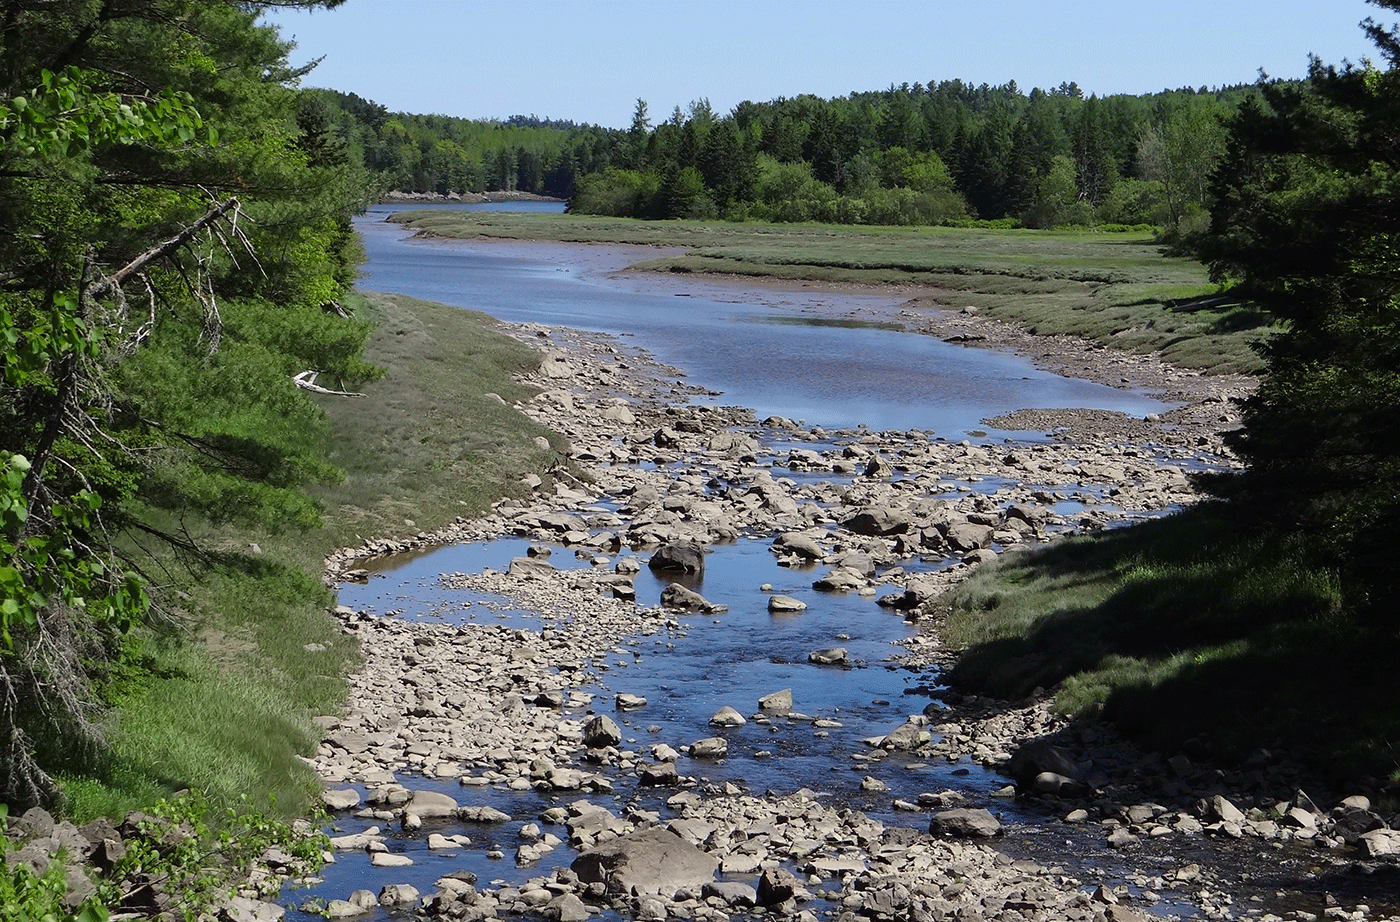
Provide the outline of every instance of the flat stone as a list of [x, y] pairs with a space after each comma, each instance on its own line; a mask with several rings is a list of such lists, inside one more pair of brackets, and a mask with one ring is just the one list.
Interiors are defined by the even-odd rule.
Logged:
[[959, 838], [984, 838], [993, 837], [1001, 833], [1002, 827], [998, 819], [984, 808], [957, 808], [934, 814], [930, 822], [929, 833], [936, 836], [948, 835]]

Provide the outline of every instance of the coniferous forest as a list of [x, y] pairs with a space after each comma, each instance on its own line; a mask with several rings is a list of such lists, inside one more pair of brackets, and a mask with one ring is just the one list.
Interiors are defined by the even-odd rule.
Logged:
[[1071, 225], [1151, 225], [1177, 232], [1202, 228], [1206, 220], [1206, 178], [1224, 153], [1226, 117], [1260, 90], [1256, 86], [1170, 90], [1148, 95], [1086, 96], [1074, 82], [1026, 93], [1013, 82], [995, 87], [949, 80], [826, 99], [810, 96], [740, 104], [730, 113], [716, 113], [704, 98], [656, 119], [640, 99], [630, 128], [618, 130], [519, 116], [501, 122], [394, 113], [352, 94], [322, 93], [316, 106], [347, 140], [350, 153], [391, 190], [424, 193], [519, 191], [568, 199], [573, 212], [654, 219], [683, 218], [904, 225], [991, 221], [1043, 228]]

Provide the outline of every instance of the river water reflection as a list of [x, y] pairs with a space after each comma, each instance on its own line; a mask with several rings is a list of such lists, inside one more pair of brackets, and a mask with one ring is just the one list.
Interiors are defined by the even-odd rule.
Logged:
[[376, 206], [357, 222], [368, 256], [361, 287], [473, 308], [509, 322], [535, 322], [617, 334], [667, 365], [683, 369], [690, 384], [722, 393], [717, 402], [753, 408], [760, 419], [774, 414], [833, 429], [864, 424], [875, 430], [922, 428], [956, 440], [981, 427], [980, 420], [1026, 407], [1115, 409], [1136, 417], [1164, 411], [1165, 405], [1144, 395], [1042, 372], [1022, 357], [946, 343], [934, 337], [907, 333], [891, 323], [903, 298], [895, 295], [757, 288], [650, 273], [618, 273], [624, 267], [658, 255], [648, 248], [496, 241], [413, 239], [401, 226], [384, 221], [398, 207]]

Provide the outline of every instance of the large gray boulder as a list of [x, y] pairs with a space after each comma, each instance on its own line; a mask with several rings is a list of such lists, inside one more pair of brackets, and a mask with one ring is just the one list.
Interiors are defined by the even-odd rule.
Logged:
[[791, 871], [781, 867], [765, 869], [759, 880], [756, 890], [756, 901], [758, 905], [767, 907], [776, 906], [793, 899], [802, 885]]
[[403, 810], [421, 818], [436, 818], [456, 816], [459, 810], [459, 805], [455, 799], [445, 794], [432, 791], [421, 790], [413, 792], [409, 800], [403, 806]]
[[1007, 765], [1007, 770], [1021, 791], [1030, 790], [1037, 776], [1049, 772], [1078, 782], [1084, 780], [1085, 774], [1082, 767], [1068, 750], [1043, 740], [1036, 740], [1023, 745], [1014, 752]]
[[935, 813], [930, 822], [930, 834], [937, 836], [947, 835], [958, 838], [991, 838], [1001, 833], [1001, 823], [985, 808], [957, 808]]
[[678, 583], [672, 583], [663, 590], [660, 597], [660, 603], [663, 607], [687, 611], [695, 611], [705, 613], [720, 613], [728, 610], [728, 606], [717, 603], [712, 603], [699, 593]]
[[842, 526], [853, 533], [867, 536], [886, 537], [904, 533], [910, 528], [910, 519], [904, 512], [887, 506], [868, 506], [858, 510], [855, 514], [841, 522]]
[[849, 654], [845, 647], [834, 647], [820, 650], [809, 653], [808, 661], [820, 665], [845, 665], [849, 663]]
[[607, 716], [602, 714], [593, 716], [585, 725], [582, 730], [583, 743], [589, 748], [598, 749], [618, 745], [622, 739], [622, 733], [617, 723]]
[[813, 582], [813, 589], [824, 592], [845, 592], [858, 590], [865, 586], [867, 579], [863, 574], [855, 570], [842, 567], [838, 567]]
[[543, 580], [552, 578], [558, 575], [558, 569], [547, 561], [539, 557], [528, 557], [513, 557], [508, 568], [508, 575], [515, 578], [524, 579]]
[[689, 573], [702, 573], [704, 568], [704, 550], [697, 542], [672, 542], [662, 546], [655, 552], [648, 562], [648, 567], [653, 571], [677, 571]]
[[994, 530], [991, 526], [970, 522], [964, 522], [949, 527], [945, 536], [947, 543], [956, 551], [965, 552], [977, 550], [989, 547], [993, 540]]
[[699, 893], [705, 884], [714, 880], [719, 861], [664, 827], [652, 826], [605, 842], [581, 853], [570, 866], [584, 884], [603, 883], [610, 895], [639, 897], [653, 895], [669, 900], [681, 889]]
[[791, 687], [762, 696], [759, 700], [759, 707], [766, 711], [790, 711], [793, 706], [793, 695]]
[[787, 614], [805, 611], [808, 607], [805, 602], [786, 595], [777, 594], [770, 597], [767, 604], [768, 612], [775, 614]]
[[778, 549], [785, 553], [792, 554], [808, 560], [820, 560], [825, 556], [825, 552], [815, 538], [799, 532], [788, 532], [780, 535], [773, 541], [773, 547]]

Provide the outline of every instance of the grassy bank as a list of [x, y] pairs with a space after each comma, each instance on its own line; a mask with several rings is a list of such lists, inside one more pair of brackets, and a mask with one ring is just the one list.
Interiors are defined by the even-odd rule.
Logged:
[[1249, 345], [1269, 330], [1268, 318], [1238, 304], [1191, 312], [1172, 311], [1173, 304], [1216, 293], [1203, 266], [1192, 260], [1164, 256], [1150, 234], [928, 227], [886, 227], [669, 221], [657, 222], [580, 215], [436, 210], [398, 213], [395, 217], [409, 228], [446, 237], [590, 242], [688, 248], [689, 252], [640, 262], [636, 268], [655, 271], [720, 274], [910, 288], [917, 303], [931, 309], [973, 306], [987, 316], [1021, 324], [1036, 333], [1073, 333], [1119, 348], [1162, 354], [1177, 365], [1217, 373], [1257, 371], [1260, 362]]
[[1346, 620], [1337, 574], [1317, 565], [1302, 539], [1250, 532], [1221, 504], [1203, 504], [1164, 519], [1011, 554], [981, 568], [938, 602], [948, 644], [962, 651], [951, 679], [962, 687], [1014, 699], [1041, 687], [1056, 690], [1056, 708], [1071, 714], [1102, 714], [1168, 756], [1181, 751], [1239, 762], [1261, 747], [1303, 754], [1336, 780], [1390, 776], [1396, 771], [1400, 724], [1388, 691], [1396, 642]]
[[319, 738], [309, 718], [339, 711], [345, 696], [344, 676], [359, 662], [356, 641], [336, 631], [319, 578], [325, 553], [360, 537], [412, 533], [481, 512], [499, 497], [520, 491], [522, 474], [545, 471], [557, 454], [536, 447], [535, 437], [559, 438], [486, 393], [496, 393], [508, 403], [531, 394], [512, 377], [537, 365], [538, 355], [521, 343], [494, 330], [491, 318], [461, 309], [371, 293], [356, 308], [377, 324], [365, 352], [386, 373], [360, 398], [317, 396], [328, 416], [329, 451], [347, 477], [316, 491], [327, 510], [323, 529], [271, 534], [231, 528], [194, 531], [188, 536], [206, 550], [197, 555], [160, 553], [147, 568], [161, 583], [175, 624], [132, 634], [129, 665], [106, 684], [107, 699], [120, 710], [110, 756], [72, 769], [62, 780], [67, 811], [80, 820], [144, 807], [182, 787], [205, 789], [214, 804], [236, 802], [242, 794], [264, 809], [274, 797], [278, 814], [293, 815], [306, 808], [316, 780], [294, 757], [310, 752]]

